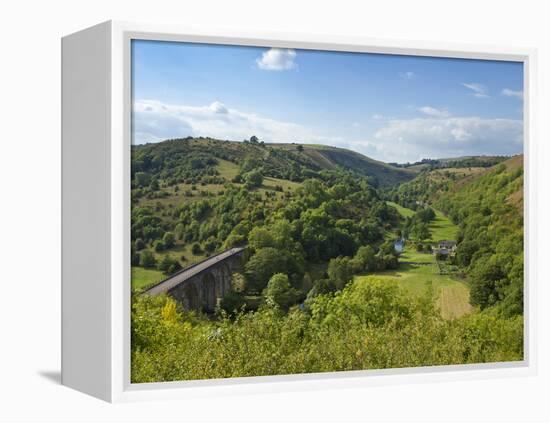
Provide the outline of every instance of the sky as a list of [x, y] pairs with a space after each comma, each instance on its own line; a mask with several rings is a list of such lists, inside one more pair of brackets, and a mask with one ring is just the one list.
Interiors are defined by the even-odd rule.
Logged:
[[266, 142], [287, 142], [323, 144], [350, 149], [385, 162], [412, 162], [425, 158], [443, 158], [470, 155], [512, 155], [523, 151], [523, 64], [518, 62], [455, 59], [394, 55], [317, 51], [134, 40], [132, 46], [133, 143], [140, 144], [190, 136], [201, 136], [238, 141], [255, 136]]

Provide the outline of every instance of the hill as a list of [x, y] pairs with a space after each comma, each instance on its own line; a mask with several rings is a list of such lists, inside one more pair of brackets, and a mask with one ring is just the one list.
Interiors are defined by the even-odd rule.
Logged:
[[388, 164], [378, 161], [353, 151], [341, 148], [314, 144], [310, 145], [306, 144], [302, 145], [294, 144], [269, 144], [270, 147], [277, 149], [283, 149], [289, 151], [296, 151], [300, 149], [302, 154], [308, 157], [318, 166], [324, 169], [332, 169], [339, 166], [344, 168], [353, 170], [365, 176], [373, 177], [377, 182], [379, 187], [384, 187], [393, 186], [413, 179], [417, 175], [414, 170], [397, 168]]
[[[370, 178], [374, 186], [389, 187], [413, 179], [416, 173], [408, 169], [400, 169], [367, 157], [363, 155], [346, 149], [316, 145], [286, 144], [265, 144], [261, 142], [239, 142], [213, 139], [209, 138], [190, 138], [170, 140], [159, 143], [133, 146], [133, 151], [140, 156], [145, 158], [145, 162], [138, 159], [133, 168], [134, 173], [144, 170], [142, 164], [161, 164], [167, 176], [174, 176], [179, 173], [177, 168], [186, 167], [189, 155], [199, 156], [207, 166], [209, 161], [223, 160], [240, 166], [251, 167], [261, 165], [264, 176], [299, 182], [312, 176], [312, 172], [341, 168]], [[194, 168], [200, 167], [198, 162]]]
[[469, 270], [471, 288], [471, 303], [484, 309], [492, 306], [508, 315], [518, 314], [522, 312], [523, 298], [523, 156], [516, 156], [479, 174], [468, 176], [440, 195], [434, 205], [448, 215], [451, 220], [460, 227], [459, 242], [456, 258], [459, 265]]

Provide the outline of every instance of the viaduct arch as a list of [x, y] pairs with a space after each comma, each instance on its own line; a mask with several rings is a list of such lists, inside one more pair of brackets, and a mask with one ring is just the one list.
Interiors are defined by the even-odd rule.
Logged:
[[168, 294], [183, 305], [184, 309], [210, 312], [214, 311], [219, 299], [223, 298], [231, 289], [231, 275], [236, 271], [241, 270], [244, 247], [236, 247], [215, 255], [182, 270], [144, 291], [146, 295]]

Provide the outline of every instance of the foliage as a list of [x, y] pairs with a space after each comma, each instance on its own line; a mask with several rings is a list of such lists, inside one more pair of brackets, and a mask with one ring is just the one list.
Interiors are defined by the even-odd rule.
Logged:
[[142, 250], [140, 254], [140, 258], [139, 262], [140, 266], [144, 267], [145, 268], [151, 268], [155, 267], [156, 261], [156, 260], [153, 254], [150, 250]]
[[291, 286], [288, 276], [282, 273], [275, 273], [270, 279], [265, 290], [263, 291], [263, 295], [267, 304], [274, 305], [286, 311], [293, 304], [297, 301], [300, 296], [300, 292]]
[[277, 308], [265, 307], [254, 313], [239, 312], [232, 318], [222, 316], [217, 322], [179, 312], [171, 306], [166, 307], [167, 298], [142, 296], [134, 300], [132, 306], [132, 383], [150, 382], [352, 370], [495, 362], [521, 360], [523, 356], [522, 317], [502, 318], [488, 311], [452, 320], [441, 319], [430, 297], [416, 299], [406, 295], [394, 284], [371, 277], [349, 285], [342, 291], [334, 295], [321, 295], [312, 300], [309, 313], [294, 308], [288, 313], [282, 313]]
[[515, 204], [510, 200], [523, 191], [523, 167], [520, 157], [499, 165], [470, 182], [443, 196], [438, 202], [438, 207], [449, 215], [454, 222], [460, 225], [459, 243], [457, 247], [457, 263], [465, 268], [470, 276], [471, 286], [471, 300], [474, 305], [478, 305], [483, 309], [494, 306], [507, 315], [521, 314], [523, 309], [523, 216], [521, 212], [521, 203]]

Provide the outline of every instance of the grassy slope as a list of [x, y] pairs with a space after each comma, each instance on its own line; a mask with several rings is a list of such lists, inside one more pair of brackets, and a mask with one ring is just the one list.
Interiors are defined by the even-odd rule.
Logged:
[[388, 201], [387, 204], [392, 207], [396, 209], [402, 217], [412, 217], [415, 213], [415, 211], [404, 207], [396, 203]]
[[[178, 184], [179, 192], [174, 192], [173, 186], [168, 190], [170, 196], [158, 199], [140, 199], [138, 203], [141, 206], [153, 206], [157, 203], [167, 205], [171, 208], [183, 203], [194, 202], [208, 197], [206, 193], [211, 193], [217, 195], [218, 192], [223, 191], [224, 187], [222, 184], [195, 185], [196, 190], [191, 190], [192, 184]], [[153, 252], [158, 261], [167, 255], [179, 261], [183, 267], [187, 267], [206, 258], [205, 253], [195, 255], [191, 252], [192, 244], [184, 244], [180, 241], [176, 241], [175, 246], [168, 250], [160, 252]], [[148, 270], [138, 267], [132, 267], [132, 285], [133, 289], [139, 288], [163, 278], [162, 273], [154, 270]], [[277, 198], [282, 198], [284, 194], [274, 190], [276, 186], [281, 186], [284, 191], [293, 191], [299, 187], [300, 183], [269, 177], [265, 177], [262, 187], [256, 190], [263, 195], [268, 191], [276, 192]], [[231, 162], [220, 159], [217, 168], [221, 176], [230, 181], [239, 173], [239, 166]], [[190, 190], [194, 193], [192, 197], [187, 196], [183, 193]], [[185, 256], [185, 260], [181, 259]]]
[[[443, 317], [448, 318], [458, 317], [468, 313], [472, 312], [473, 308], [469, 303], [469, 289], [466, 284], [447, 275], [440, 275], [433, 255], [425, 253], [419, 253], [408, 249], [401, 255], [399, 268], [396, 270], [369, 273], [369, 276], [375, 275], [384, 279], [395, 280], [411, 294], [420, 296], [426, 293], [430, 282], [437, 296], [437, 304], [441, 311]], [[356, 276], [357, 280], [367, 276]]]
[[160, 271], [150, 269], [146, 269], [138, 267], [132, 267], [131, 272], [131, 282], [133, 290], [141, 288], [145, 286], [164, 279], [164, 274]]
[[[427, 242], [437, 242], [443, 240], [456, 240], [459, 228], [450, 221], [442, 212], [435, 210], [436, 217], [429, 225], [429, 229], [432, 237]], [[401, 206], [392, 202], [387, 202], [387, 204], [393, 207], [404, 217], [410, 217], [416, 213], [412, 210]]]
[[[330, 169], [339, 166], [352, 169], [366, 176], [371, 176], [376, 178], [380, 186], [389, 186], [408, 181], [412, 179], [416, 176], [416, 172], [411, 170], [394, 167], [385, 163], [374, 160], [359, 153], [350, 150], [328, 146], [308, 144], [303, 144], [304, 148], [302, 154], [307, 156], [320, 167], [324, 169]], [[297, 149], [297, 144], [269, 144], [270, 147], [294, 151]]]

